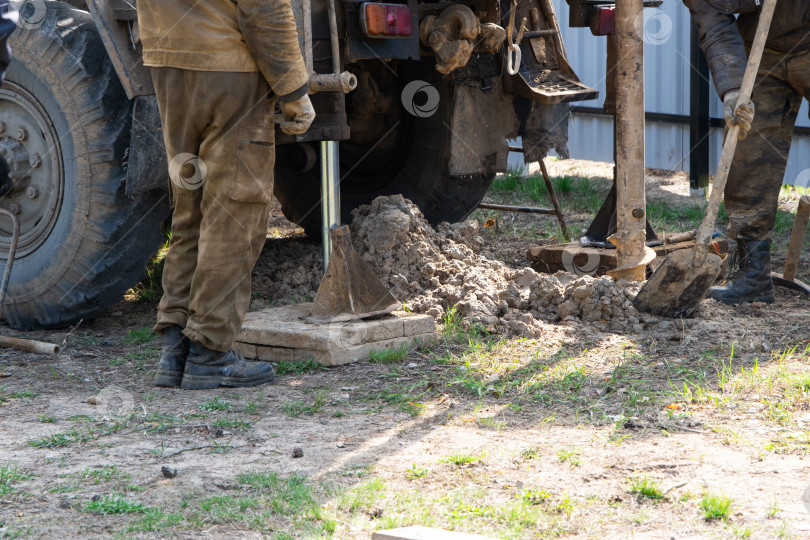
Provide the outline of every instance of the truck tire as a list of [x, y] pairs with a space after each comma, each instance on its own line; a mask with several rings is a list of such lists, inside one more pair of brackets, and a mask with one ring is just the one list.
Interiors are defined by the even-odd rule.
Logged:
[[[60, 327], [96, 317], [102, 310], [123, 298], [124, 293], [145, 275], [145, 264], [162, 243], [161, 225], [168, 213], [168, 195], [154, 192], [131, 200], [125, 196], [126, 160], [130, 140], [131, 108], [89, 14], [60, 2], [44, 2], [48, 12], [36, 28], [18, 28], [10, 38], [15, 57], [9, 69], [0, 96], [0, 150], [19, 172], [14, 191], [0, 201], [2, 207], [18, 211], [22, 226], [7, 297], [2, 308], [2, 316], [12, 328], [23, 330]], [[9, 219], [0, 215], [0, 257], [7, 262], [11, 230]]]
[[[375, 61], [370, 65], [379, 67], [373, 76], [380, 86], [380, 94], [386, 95], [390, 110], [375, 114], [373, 121], [380, 123], [380, 135], [394, 142], [386, 145], [377, 137], [369, 141], [357, 142], [352, 123], [352, 98], [358, 98], [365, 106], [366, 96], [349, 94], [347, 108], [353, 138], [340, 142], [341, 190], [341, 218], [343, 223], [351, 223], [351, 211], [381, 195], [401, 194], [419, 207], [429, 222], [434, 225], [444, 221], [457, 222], [466, 218], [480, 204], [496, 175], [487, 173], [451, 177], [448, 172], [451, 149], [451, 117], [453, 109], [453, 84], [442, 79], [432, 60], [425, 62], [400, 62], [397, 79], [385, 81], [388, 72], [381, 62]], [[308, 236], [318, 240], [321, 234], [319, 143], [277, 146], [274, 190], [285, 217], [303, 227]], [[439, 104], [435, 113], [419, 117], [406, 111], [400, 99], [403, 88], [403, 82], [424, 81], [439, 91]], [[419, 103], [420, 97], [418, 93], [415, 98]]]

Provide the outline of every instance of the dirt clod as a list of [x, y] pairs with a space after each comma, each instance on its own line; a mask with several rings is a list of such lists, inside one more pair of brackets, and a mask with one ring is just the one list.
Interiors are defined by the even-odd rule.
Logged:
[[303, 448], [299, 447], [294, 447], [292, 453], [292, 457], [295, 458], [300, 458], [304, 456]]
[[177, 469], [169, 466], [162, 466], [161, 469], [161, 473], [163, 477], [168, 478], [174, 478], [176, 477], [178, 473]]

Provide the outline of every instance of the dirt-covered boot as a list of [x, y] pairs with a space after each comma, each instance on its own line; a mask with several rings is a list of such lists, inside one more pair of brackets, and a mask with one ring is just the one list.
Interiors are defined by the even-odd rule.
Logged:
[[264, 362], [248, 362], [239, 354], [234, 351], [222, 352], [214, 350], [192, 340], [190, 344], [190, 350], [186, 363], [180, 388], [193, 390], [202, 389], [212, 389], [220, 386], [235, 387], [243, 387], [259, 385], [273, 381], [275, 377], [275, 373], [271, 364]]
[[163, 341], [161, 357], [155, 378], [155, 386], [176, 387], [180, 386], [184, 371], [187, 357], [189, 353], [189, 346], [190, 340], [183, 334], [180, 326], [172, 325], [163, 330]]
[[756, 241], [738, 240], [738, 247], [739, 269], [724, 286], [710, 288], [707, 297], [728, 304], [739, 304], [749, 302], [760, 302], [771, 303], [775, 301], [773, 281], [771, 275], [771, 269], [770, 240], [760, 240]]

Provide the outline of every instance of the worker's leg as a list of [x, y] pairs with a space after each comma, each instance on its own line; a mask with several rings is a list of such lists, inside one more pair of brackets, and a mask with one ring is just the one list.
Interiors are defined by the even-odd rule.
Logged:
[[712, 288], [708, 296], [724, 303], [733, 304], [755, 301], [774, 302], [773, 283], [770, 274], [770, 236], [775, 221], [779, 195], [788, 159], [792, 135], [802, 97], [788, 82], [786, 57], [765, 52], [752, 98], [756, 107], [756, 114], [748, 137], [738, 144], [725, 191], [725, 204], [729, 219], [728, 235], [737, 241], [737, 257], [740, 269], [725, 286]]
[[[170, 182], [172, 206], [172, 233], [162, 275], [163, 295], [159, 304], [156, 331], [160, 332], [173, 325], [185, 328], [189, 315], [189, 300], [191, 280], [196, 268], [200, 224], [202, 219], [201, 204], [203, 191], [184, 188], [182, 184]], [[200, 153], [201, 134], [210, 121], [207, 103], [202, 103], [191, 84], [190, 72], [174, 68], [153, 68], [152, 73], [159, 106], [168, 161], [173, 164], [181, 155], [196, 156]]]
[[[158, 315], [155, 330], [163, 334], [161, 357], [155, 376], [155, 384], [159, 386], [180, 386], [190, 345], [188, 338], [182, 334], [189, 316], [190, 276], [194, 274], [197, 258], [197, 246], [202, 215], [200, 205], [202, 197], [200, 191], [185, 189], [182, 182], [170, 182], [172, 205], [172, 233], [162, 275], [163, 294], [158, 309]], [[209, 122], [194, 96], [193, 89], [189, 87], [189, 78], [184, 70], [172, 68], [155, 68], [152, 74], [159, 106], [168, 161], [173, 164], [199, 154], [200, 134]]]
[[191, 279], [189, 318], [183, 333], [195, 342], [215, 351], [229, 351], [240, 328], [249, 305], [251, 293], [251, 271], [265, 243], [272, 190], [272, 176], [274, 160], [272, 102], [267, 99], [267, 85], [259, 73], [221, 73], [199, 72], [194, 75], [198, 91], [207, 94], [212, 122], [202, 135], [199, 155], [208, 169], [202, 188], [200, 236], [196, 268]]
[[729, 236], [734, 239], [751, 240], [765, 240], [769, 238], [775, 222], [779, 194], [785, 173], [792, 136], [802, 97], [791, 85], [788, 79], [788, 57], [767, 52], [763, 57], [760, 73], [752, 98], [757, 108], [752, 128], [746, 139], [739, 142], [725, 191], [725, 204], [729, 219]]

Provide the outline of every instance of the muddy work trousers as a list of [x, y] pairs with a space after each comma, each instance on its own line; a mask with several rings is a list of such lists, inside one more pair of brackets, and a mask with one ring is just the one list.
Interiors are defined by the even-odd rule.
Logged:
[[732, 239], [753, 240], [769, 239], [777, 214], [779, 193], [784, 179], [795, 124], [803, 97], [810, 97], [810, 51], [786, 55], [765, 50], [752, 98], [757, 111], [748, 138], [739, 142], [725, 191], [725, 203], [729, 219], [729, 235]]
[[272, 191], [274, 155], [273, 102], [267, 99], [269, 87], [259, 73], [233, 73], [194, 71], [171, 68], [153, 68], [152, 73], [157, 96], [168, 158], [173, 209], [170, 241], [162, 278], [164, 294], [159, 304], [156, 331], [161, 331], [171, 325], [179, 325], [190, 339], [219, 351], [229, 350], [243, 322], [251, 298], [251, 272], [265, 243]]

